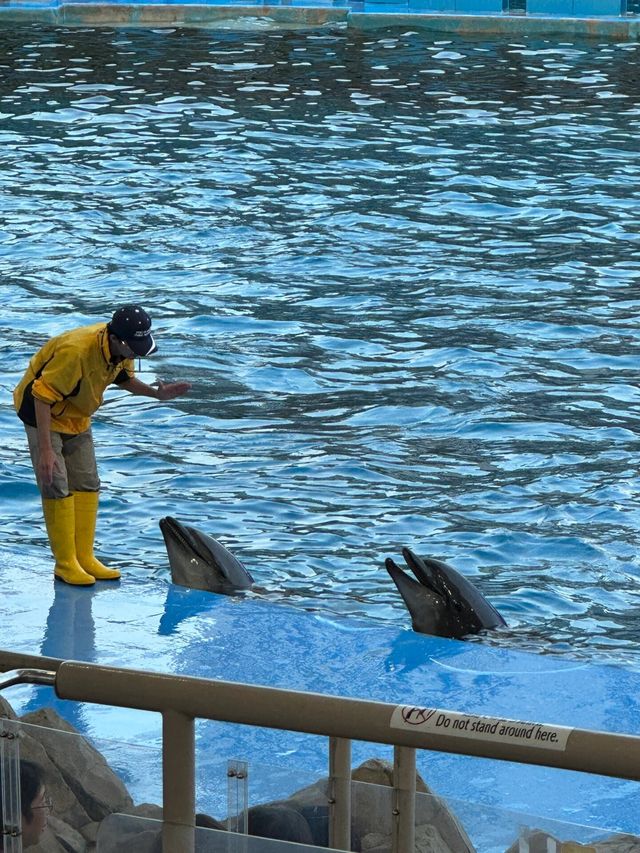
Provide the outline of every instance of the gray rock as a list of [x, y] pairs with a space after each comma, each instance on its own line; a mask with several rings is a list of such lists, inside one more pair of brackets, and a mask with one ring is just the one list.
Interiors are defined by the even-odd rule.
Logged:
[[[583, 844], [574, 841], [568, 842], [562, 842], [543, 830], [533, 829], [527, 831], [526, 836], [530, 853], [548, 853], [548, 849], [565, 850], [570, 843], [572, 852], [584, 851], [584, 853], [640, 853], [640, 838], [631, 835], [617, 834], [607, 838]], [[519, 853], [519, 840], [515, 840], [505, 853]]]
[[[380, 759], [369, 759], [353, 771], [352, 778], [356, 783], [352, 787], [352, 833], [354, 840], [360, 839], [362, 843], [367, 836], [375, 835], [384, 848], [393, 831], [392, 794], [390, 787], [393, 777], [393, 766], [391, 762]], [[416, 788], [423, 792], [416, 796], [416, 850], [435, 851], [439, 853], [474, 853], [474, 848], [465, 830], [443, 800], [432, 793], [420, 775], [416, 773]], [[299, 808], [327, 805], [328, 779], [324, 779], [295, 793], [287, 800], [281, 803]]]
[[[367, 760], [352, 771], [352, 780], [355, 782], [362, 782], [384, 786], [393, 786], [393, 764], [387, 760], [376, 758], [372, 758]], [[429, 793], [429, 789], [419, 773], [416, 773], [416, 790], [420, 793]]]
[[[51, 848], [54, 850], [58, 849], [63, 850], [67, 853], [86, 853], [87, 842], [80, 833], [64, 822], [53, 815], [48, 818], [48, 832], [52, 834], [59, 845], [59, 848]], [[43, 849], [40, 841], [38, 848]]]
[[0, 718], [7, 718], [11, 720], [17, 719], [17, 716], [8, 701], [0, 694]]
[[87, 853], [87, 845], [85, 840], [80, 834], [67, 824], [57, 818], [52, 814], [48, 820], [48, 825], [40, 837], [38, 844], [35, 847], [27, 849], [36, 851], [39, 853]]
[[45, 708], [19, 718], [23, 722], [39, 728], [29, 728], [28, 733], [44, 747], [48, 756], [91, 820], [100, 820], [113, 812], [126, 811], [132, 807], [133, 803], [122, 781], [111, 769], [102, 755], [65, 720], [51, 708]]
[[625, 834], [617, 834], [607, 839], [597, 842], [594, 846], [597, 853], [640, 853], [640, 838]]
[[[435, 826], [430, 825], [416, 826], [415, 841], [415, 853], [458, 853], [457, 848], [450, 848], [445, 842]], [[361, 853], [392, 853], [392, 837], [382, 835], [378, 833], [371, 833], [362, 840]]]
[[[474, 853], [475, 849], [463, 826], [444, 800], [433, 793], [416, 795], [416, 850], [418, 850], [418, 837], [422, 830], [424, 850], [428, 850], [430, 844], [443, 845], [442, 849], [447, 849], [459, 853]], [[431, 826], [439, 837], [432, 842], [429, 838], [428, 830]]]
[[148, 803], [143, 803], [127, 809], [127, 814], [141, 818], [161, 821], [163, 817], [163, 811], [162, 807], [156, 804]]
[[381, 833], [371, 833], [362, 838], [361, 849], [362, 853], [391, 853], [391, 842], [390, 837], [382, 835]]
[[156, 853], [159, 849], [159, 841], [161, 834], [161, 824], [156, 825], [150, 821], [143, 821], [138, 818], [120, 815], [111, 815], [102, 822], [98, 835], [98, 848], [101, 853]]
[[90, 817], [78, 801], [76, 794], [71, 789], [56, 766], [50, 759], [43, 745], [32, 735], [40, 731], [31, 726], [23, 726], [22, 732], [23, 736], [20, 742], [20, 757], [33, 761], [42, 769], [46, 789], [54, 804], [54, 815], [76, 829], [80, 829], [91, 822]]
[[[42, 834], [36, 847], [26, 848], [30, 851], [37, 851], [37, 853], [68, 853], [68, 850], [62, 845], [51, 828], [47, 827]], [[86, 848], [82, 848], [83, 853]]]
[[[353, 811], [355, 816], [359, 813], [360, 835], [366, 834], [365, 829], [371, 831], [372, 826], [371, 819], [376, 819], [375, 831], [384, 835], [390, 836], [392, 832], [391, 786], [393, 781], [393, 766], [391, 762], [379, 759], [373, 759], [365, 762], [352, 773], [353, 781], [362, 780], [368, 785], [354, 785], [354, 799]], [[447, 847], [460, 853], [473, 850], [473, 846], [461, 825], [442, 799], [433, 794], [420, 775], [416, 773], [416, 790], [420, 792], [416, 798], [416, 826], [430, 825], [435, 827]], [[377, 787], [369, 789], [369, 784]]]
[[80, 831], [81, 834], [88, 844], [89, 848], [95, 846], [98, 832], [100, 826], [100, 822], [91, 822], [82, 827]]

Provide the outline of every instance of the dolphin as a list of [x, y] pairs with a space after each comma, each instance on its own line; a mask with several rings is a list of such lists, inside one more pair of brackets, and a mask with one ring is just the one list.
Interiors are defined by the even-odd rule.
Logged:
[[444, 562], [419, 557], [408, 548], [402, 548], [402, 555], [415, 577], [415, 581], [390, 558], [386, 559], [385, 566], [407, 606], [411, 616], [413, 629], [417, 632], [433, 635], [460, 639], [467, 635], [479, 632], [484, 629], [506, 626], [505, 620], [473, 584]]
[[254, 579], [238, 559], [216, 540], [194, 528], [183, 524], [174, 518], [167, 516], [159, 521], [169, 559], [173, 583], [187, 587], [229, 595], [238, 591], [251, 589]]

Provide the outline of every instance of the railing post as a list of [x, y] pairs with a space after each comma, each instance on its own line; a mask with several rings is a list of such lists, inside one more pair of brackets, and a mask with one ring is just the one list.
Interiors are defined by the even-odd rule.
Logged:
[[22, 829], [20, 767], [20, 723], [0, 717], [0, 815], [1, 821], [0, 838], [1, 850], [7, 853], [22, 853]]
[[416, 786], [416, 753], [414, 748], [395, 746], [394, 752], [393, 828], [392, 845], [392, 853], [412, 853], [415, 848], [415, 808]]
[[329, 848], [347, 851], [351, 850], [351, 741], [347, 739], [331, 737], [330, 744], [328, 793], [329, 801]]
[[162, 715], [163, 723], [163, 828], [162, 833], [163, 853], [174, 853], [179, 850], [183, 853], [193, 853], [195, 848], [195, 729], [194, 718], [172, 710], [165, 710]]

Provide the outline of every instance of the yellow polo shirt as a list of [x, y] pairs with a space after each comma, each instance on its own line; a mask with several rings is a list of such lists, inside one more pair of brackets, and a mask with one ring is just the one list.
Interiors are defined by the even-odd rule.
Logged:
[[134, 360], [126, 360], [117, 365], [112, 363], [108, 340], [107, 323], [100, 323], [71, 330], [49, 340], [32, 358], [26, 372], [14, 391], [14, 404], [19, 417], [28, 425], [36, 426], [34, 398], [51, 405], [51, 429], [56, 432], [71, 434], [82, 433], [90, 427], [92, 414], [102, 405], [104, 390], [112, 383], [120, 384], [134, 377]]

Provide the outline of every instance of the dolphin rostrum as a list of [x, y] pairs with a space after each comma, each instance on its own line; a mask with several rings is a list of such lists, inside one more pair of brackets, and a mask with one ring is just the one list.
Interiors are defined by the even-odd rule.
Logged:
[[238, 591], [251, 589], [253, 582], [253, 578], [238, 559], [216, 540], [194, 528], [181, 523], [170, 516], [161, 519], [159, 523], [164, 539], [169, 559], [173, 583], [191, 588], [200, 589], [228, 595]]
[[413, 629], [417, 632], [445, 637], [458, 638], [487, 629], [506, 625], [505, 620], [472, 583], [447, 564], [437, 560], [420, 558], [408, 548], [402, 548], [402, 554], [408, 566], [415, 576], [415, 581], [390, 558], [386, 559], [385, 566], [406, 604], [411, 616]]

